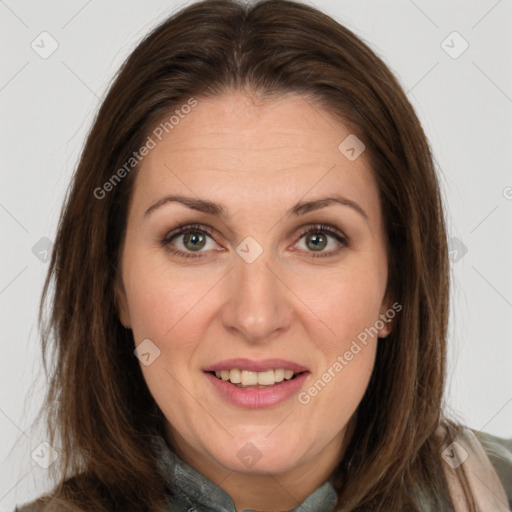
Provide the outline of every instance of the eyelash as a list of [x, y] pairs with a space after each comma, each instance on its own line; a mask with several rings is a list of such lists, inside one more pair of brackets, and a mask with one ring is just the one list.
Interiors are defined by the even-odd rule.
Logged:
[[[206, 226], [199, 224], [190, 224], [180, 226], [172, 232], [166, 235], [160, 242], [162, 247], [165, 247], [170, 253], [178, 256], [184, 259], [198, 258], [203, 257], [199, 251], [197, 254], [190, 252], [185, 252], [171, 248], [170, 243], [172, 240], [180, 235], [191, 232], [195, 233], [198, 232], [212, 237], [211, 230]], [[311, 257], [316, 258], [323, 258], [337, 255], [343, 247], [348, 247], [349, 243], [349, 239], [332, 226], [324, 224], [314, 224], [306, 228], [300, 233], [299, 240], [303, 238], [306, 234], [321, 232], [327, 233], [338, 241], [342, 247], [336, 250], [325, 253], [317, 253], [311, 252]]]

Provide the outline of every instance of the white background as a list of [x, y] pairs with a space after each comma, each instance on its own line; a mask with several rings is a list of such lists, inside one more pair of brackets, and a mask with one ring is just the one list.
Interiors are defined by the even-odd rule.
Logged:
[[[309, 2], [327, 12], [363, 38], [397, 75], [422, 121], [434, 151], [445, 198], [450, 238], [457, 237], [467, 248], [467, 253], [451, 265], [453, 278], [447, 402], [453, 414], [470, 427], [505, 437], [512, 437], [512, 335], [512, 227], [512, 0], [458, 1], [396, 0], [388, 3], [375, 0], [318, 0]], [[0, 74], [1, 163], [0, 210], [1, 248], [0, 283], [1, 344], [0, 371], [0, 512], [9, 510], [48, 489], [44, 470], [34, 463], [29, 455], [45, 438], [28, 430], [45, 390], [36, 320], [38, 303], [48, 264], [38, 259], [31, 249], [44, 237], [54, 240], [59, 210], [89, 127], [111, 79], [124, 59], [150, 29], [185, 3], [174, 1], [152, 0], [138, 1], [60, 0], [44, 1], [0, 0], [0, 40], [2, 51]], [[48, 32], [60, 45], [48, 59], [42, 59], [30, 46], [43, 30]], [[457, 58], [450, 57], [440, 44], [455, 30], [468, 42], [469, 48]], [[461, 49], [463, 42], [452, 35], [446, 42], [454, 53]]]

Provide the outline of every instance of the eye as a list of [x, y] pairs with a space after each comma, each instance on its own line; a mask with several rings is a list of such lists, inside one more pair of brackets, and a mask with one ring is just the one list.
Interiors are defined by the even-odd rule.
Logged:
[[[300, 240], [304, 239], [305, 246], [309, 256], [314, 257], [328, 257], [337, 255], [343, 248], [349, 246], [348, 238], [337, 229], [329, 225], [321, 224], [315, 224], [317, 225], [307, 227], [302, 233], [301, 231]], [[334, 245], [338, 247], [328, 251], [322, 251], [329, 243], [329, 238], [334, 239], [335, 241]]]
[[[202, 257], [203, 247], [208, 251], [207, 242], [207, 238], [213, 238], [209, 227], [198, 224], [180, 226], [165, 236], [160, 242], [169, 252], [177, 256], [185, 259]], [[304, 238], [306, 248], [302, 250], [312, 257], [327, 257], [337, 255], [343, 248], [349, 246], [349, 239], [337, 229], [329, 225], [323, 224], [317, 224], [306, 228], [299, 234], [299, 242]], [[329, 239], [335, 239], [334, 244], [336, 247], [328, 251], [322, 251], [329, 243]], [[184, 249], [175, 249], [174, 240], [182, 238], [180, 243]], [[215, 243], [208, 249], [214, 249]]]
[[[210, 230], [206, 226], [198, 225], [186, 225], [178, 227], [178, 228], [164, 237], [161, 241], [161, 245], [167, 248], [169, 252], [185, 259], [201, 257], [201, 254], [194, 254], [194, 252], [205, 252], [200, 250], [206, 246], [207, 237], [211, 238]], [[177, 238], [182, 238], [181, 243], [185, 250], [186, 251], [173, 249], [172, 241]]]

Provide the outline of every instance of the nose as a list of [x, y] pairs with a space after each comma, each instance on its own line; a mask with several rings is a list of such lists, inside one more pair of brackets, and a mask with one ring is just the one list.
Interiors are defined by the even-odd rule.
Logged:
[[265, 251], [254, 261], [249, 263], [237, 255], [235, 261], [233, 270], [229, 273], [228, 298], [224, 304], [221, 317], [224, 328], [251, 342], [265, 342], [271, 340], [287, 331], [290, 327], [293, 316], [293, 310], [289, 298], [293, 295], [280, 274], [279, 267]]

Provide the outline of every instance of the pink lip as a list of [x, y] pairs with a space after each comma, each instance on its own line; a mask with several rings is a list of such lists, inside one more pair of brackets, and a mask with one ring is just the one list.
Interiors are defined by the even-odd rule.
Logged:
[[[210, 373], [204, 373], [222, 397], [230, 403], [236, 406], [249, 409], [260, 409], [270, 407], [278, 404], [297, 394], [303, 385], [305, 380], [311, 372], [306, 371], [289, 380], [274, 384], [273, 387], [248, 389], [240, 388], [227, 381], [220, 380], [214, 375]], [[283, 366], [273, 366], [277, 368]]]
[[268, 359], [260, 361], [255, 361], [244, 358], [237, 358], [222, 361], [218, 363], [209, 366], [203, 369], [204, 372], [238, 369], [256, 372], [260, 372], [268, 370], [281, 368], [287, 370], [291, 370], [296, 373], [309, 371], [307, 368], [291, 361], [280, 359]]

